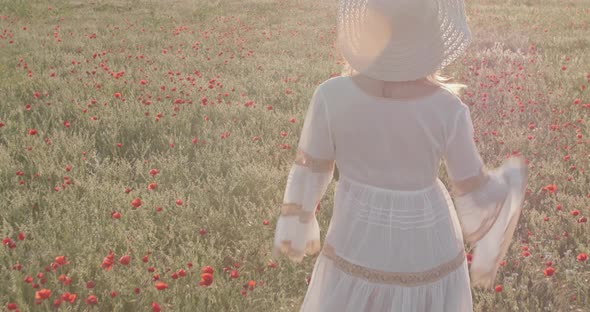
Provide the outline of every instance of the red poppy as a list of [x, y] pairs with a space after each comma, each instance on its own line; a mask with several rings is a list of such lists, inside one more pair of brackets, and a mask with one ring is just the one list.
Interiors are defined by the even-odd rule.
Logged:
[[553, 267], [548, 267], [544, 269], [544, 275], [547, 276], [552, 276], [554, 274], [555, 270]]
[[97, 297], [94, 295], [89, 295], [86, 300], [85, 300], [87, 304], [92, 305], [98, 304]]
[[10, 238], [5, 238], [2, 240], [2, 244], [5, 245], [9, 245], [14, 242], [13, 241], [11, 238]]
[[207, 286], [211, 285], [213, 281], [213, 277], [212, 274], [208, 273], [205, 273], [201, 274], [201, 280], [199, 283], [199, 285], [203, 286]]
[[542, 189], [545, 190], [546, 190], [550, 192], [551, 193], [555, 193], [555, 192], [557, 188], [558, 187], [554, 184], [550, 184], [546, 186]]
[[35, 299], [39, 299], [41, 300], [49, 298], [51, 295], [52, 291], [48, 289], [42, 289], [40, 290], [35, 292]]
[[155, 284], [155, 288], [159, 290], [163, 290], [168, 288], [168, 285], [166, 283], [162, 282], [156, 282]]
[[62, 265], [66, 264], [66, 257], [64, 256], [57, 256], [55, 259], [55, 261], [57, 264]]
[[256, 285], [256, 281], [253, 280], [249, 280], [247, 284], [249, 289], [252, 290], [253, 290]]
[[75, 303], [74, 302], [77, 296], [78, 295], [70, 293], [68, 292], [64, 292], [61, 297], [63, 301], [67, 301], [71, 303]]
[[140, 198], [136, 198], [132, 200], [131, 205], [135, 208], [139, 208], [142, 204], [141, 200]]
[[123, 256], [119, 259], [119, 263], [123, 265], [128, 265], [130, 261], [130, 257], [129, 255], [125, 255]]
[[530, 252], [528, 251], [523, 251], [522, 254], [523, 257], [526, 257], [530, 256]]
[[107, 271], [111, 269], [113, 264], [114, 264], [114, 253], [111, 251], [109, 251], [109, 254], [104, 258], [102, 263], [101, 266], [103, 269], [107, 270]]

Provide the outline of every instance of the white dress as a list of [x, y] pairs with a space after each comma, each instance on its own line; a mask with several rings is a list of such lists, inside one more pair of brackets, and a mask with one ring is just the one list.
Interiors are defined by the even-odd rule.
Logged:
[[[498, 168], [487, 170], [474, 143], [474, 131], [468, 106], [446, 89], [441, 88], [433, 94], [413, 100], [399, 100], [377, 97], [365, 93], [347, 77], [334, 77], [323, 82], [315, 90], [306, 114], [294, 162], [289, 174], [273, 243], [272, 257], [284, 255], [299, 263], [305, 255], [318, 255], [300, 312], [397, 311], [408, 312], [427, 311], [462, 312], [473, 311], [471, 286], [493, 288], [497, 271], [510, 243], [521, 212], [528, 175], [528, 167], [520, 156], [506, 159]], [[338, 166], [339, 178], [336, 184], [333, 212], [323, 246], [320, 241], [320, 230], [316, 215], [316, 208], [333, 178], [334, 165]], [[452, 185], [452, 196], [437, 175], [442, 159]], [[467, 261], [464, 248], [464, 239], [475, 247], [471, 265]]]

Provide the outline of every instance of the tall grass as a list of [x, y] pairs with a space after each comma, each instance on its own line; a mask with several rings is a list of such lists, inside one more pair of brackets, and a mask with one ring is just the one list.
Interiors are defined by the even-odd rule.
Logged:
[[[334, 44], [337, 1], [280, 0], [168, 1], [0, 1], [0, 236], [11, 239], [17, 247], [0, 246], [0, 305], [16, 303], [21, 311], [46, 311], [65, 292], [78, 294], [73, 303], [62, 301], [60, 309], [67, 311], [148, 311], [155, 301], [163, 311], [297, 311], [304, 297], [316, 257], [308, 257], [300, 264], [270, 259], [270, 249], [289, 168], [292, 163], [307, 106], [315, 86], [342, 70], [342, 59]], [[590, 231], [581, 217], [590, 215], [588, 161], [590, 62], [589, 38], [590, 9], [585, 1], [478, 0], [465, 3], [475, 40], [465, 56], [444, 70], [468, 86], [460, 96], [471, 108], [479, 148], [487, 165], [498, 166], [506, 156], [518, 152], [528, 159], [531, 171], [523, 215], [509, 253], [496, 281], [504, 289], [500, 292], [474, 290], [475, 311], [585, 311], [590, 303], [589, 262], [576, 260], [579, 253], [589, 253]], [[331, 186], [322, 201], [318, 217], [323, 237], [330, 221], [334, 194]], [[199, 286], [203, 267], [213, 267], [213, 283]], [[115, 254], [112, 270], [100, 266], [111, 250]], [[35, 300], [35, 293], [43, 288], [53, 291], [49, 299]], [[169, 285], [164, 291], [155, 289], [155, 278]], [[122, 255], [132, 256], [128, 266], [117, 262]], [[85, 302], [90, 295], [97, 296], [97, 306]], [[56, 265], [58, 256], [65, 256], [69, 264]], [[549, 260], [556, 273], [545, 277]], [[130, 204], [136, 197], [142, 200], [139, 209]], [[447, 183], [445, 169], [441, 166], [440, 178]], [[181, 268], [187, 276], [173, 277]]]

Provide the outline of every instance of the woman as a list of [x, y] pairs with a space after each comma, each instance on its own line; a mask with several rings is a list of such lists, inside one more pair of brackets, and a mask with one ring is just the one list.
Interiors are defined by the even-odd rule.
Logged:
[[[296, 262], [319, 252], [301, 311], [473, 311], [471, 285], [492, 288], [500, 262], [505, 255], [521, 213], [529, 170], [521, 157], [511, 158], [495, 169], [487, 170], [473, 140], [474, 131], [469, 109], [452, 90], [439, 80], [439, 71], [464, 53], [471, 40], [462, 0], [342, 0], [340, 5], [338, 43], [343, 55], [354, 71], [352, 76], [335, 77], [323, 82], [315, 90], [305, 118], [294, 163], [290, 170], [274, 240], [273, 257], [283, 253]], [[320, 231], [315, 214], [317, 206], [332, 179], [336, 163], [339, 173], [332, 216], [323, 247], [320, 242]], [[439, 166], [443, 159], [450, 181], [453, 197], [438, 177]], [[465, 258], [464, 241], [476, 246], [470, 268]]]

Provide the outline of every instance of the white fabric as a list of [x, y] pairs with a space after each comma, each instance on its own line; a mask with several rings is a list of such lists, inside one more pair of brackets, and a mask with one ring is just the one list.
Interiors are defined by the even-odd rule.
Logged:
[[[499, 268], [499, 263], [506, 254], [521, 214], [526, 185], [528, 181], [528, 168], [522, 159], [511, 158], [503, 162], [501, 166], [490, 172], [491, 179], [489, 184], [479, 190], [464, 196], [457, 197], [455, 201], [463, 223], [467, 225], [463, 229], [465, 233], [471, 233], [464, 229], [471, 224], [481, 223], [478, 221], [486, 217], [487, 212], [493, 210], [493, 204], [501, 203], [500, 211], [494, 224], [483, 237], [475, 242], [475, 250], [470, 269], [472, 273], [471, 279], [473, 286], [480, 286], [488, 288], [493, 287], [496, 275]], [[490, 197], [485, 194], [489, 189], [491, 193], [499, 189], [507, 189], [507, 194], [501, 199]], [[475, 211], [480, 212], [480, 219], [469, 220], [462, 215], [473, 215]]]
[[[500, 215], [494, 224], [477, 243], [487, 250], [479, 252], [478, 245], [471, 265], [488, 274], [477, 279], [487, 287], [499, 264], [489, 260], [503, 255], [500, 246], [503, 239], [510, 241], [512, 234], [506, 235], [507, 223], [520, 213], [526, 177], [520, 167], [511, 161], [489, 172], [489, 180], [475, 190], [454, 199], [437, 175], [443, 158], [450, 180], [457, 181], [478, 176], [484, 166], [473, 139], [473, 128], [468, 107], [457, 97], [444, 89], [420, 99], [402, 101], [372, 96], [364, 93], [347, 77], [334, 77], [322, 83], [315, 91], [305, 119], [298, 147], [312, 158], [335, 161], [339, 172], [339, 180], [336, 184], [333, 213], [324, 243], [330, 245], [338, 256], [347, 262], [372, 270], [391, 272], [423, 272], [448, 262], [464, 251], [464, 238], [481, 229], [482, 220], [497, 213], [496, 206], [503, 204]], [[360, 278], [336, 267], [331, 259], [319, 253], [301, 311], [426, 311], [473, 311], [467, 260], [435, 281], [412, 287], [396, 283], [379, 283]], [[303, 203], [304, 210], [313, 211], [332, 179], [332, 171], [313, 172], [310, 168], [294, 164], [289, 175], [283, 203], [290, 202]], [[285, 241], [290, 241], [300, 250], [313, 241], [319, 241], [320, 230], [316, 218], [307, 223], [300, 222], [299, 218], [279, 216], [274, 243], [275, 248]], [[320, 250], [314, 249], [306, 255], [316, 254]]]
[[[334, 160], [335, 151], [330, 132], [330, 128], [327, 118], [326, 108], [318, 87], [313, 94], [310, 106], [307, 111], [303, 128], [300, 137], [298, 148], [316, 159]], [[302, 205], [303, 212], [309, 213], [315, 210], [318, 203], [325, 192], [333, 176], [333, 170], [315, 172], [312, 168], [293, 163], [289, 173], [283, 203], [293, 203]], [[300, 222], [300, 216], [281, 216], [278, 221], [274, 244], [273, 256], [277, 256], [278, 249], [282, 241], [290, 241], [292, 248], [299, 250], [305, 249], [308, 242], [313, 241], [319, 242], [320, 229], [315, 217], [309, 222]], [[303, 255], [289, 257], [296, 262], [301, 262]], [[313, 249], [313, 253], [318, 251]]]
[[[301, 204], [304, 212], [313, 213], [318, 203], [325, 192], [329, 183], [332, 179], [332, 171], [326, 173], [322, 172], [316, 173], [312, 172], [309, 168], [298, 165], [293, 165], [289, 173], [283, 203], [297, 203]], [[297, 250], [303, 250], [307, 248], [307, 243], [314, 241], [319, 242], [320, 232], [319, 224], [314, 216], [310, 222], [300, 222], [300, 215], [294, 215], [292, 216], [281, 216], [277, 222], [277, 230], [274, 241], [274, 246], [280, 247], [280, 243], [287, 240], [291, 241], [291, 247]], [[298, 255], [290, 258], [296, 262], [300, 262], [303, 258], [303, 255]], [[274, 256], [278, 256], [277, 251], [279, 250], [274, 250]], [[315, 253], [317, 250], [309, 251]]]

